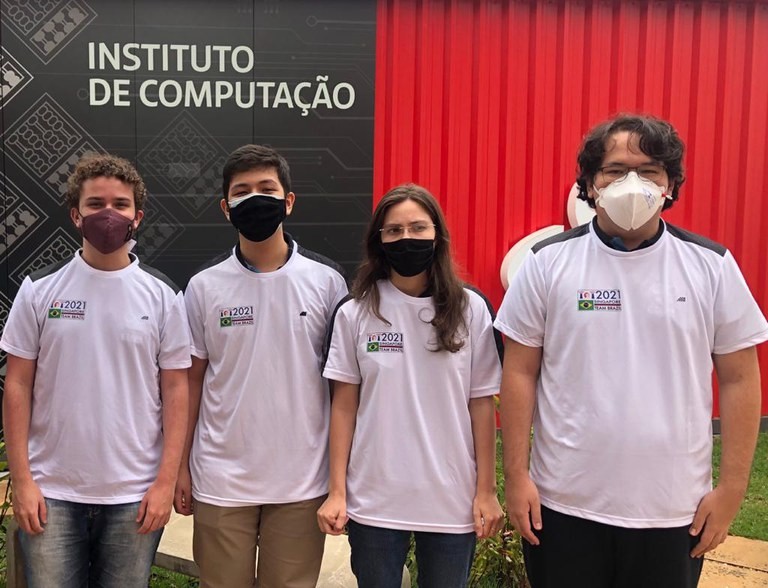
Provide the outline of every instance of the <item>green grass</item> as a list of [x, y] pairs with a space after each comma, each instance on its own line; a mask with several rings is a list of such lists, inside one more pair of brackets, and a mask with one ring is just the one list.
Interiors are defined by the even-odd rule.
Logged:
[[[768, 541], [768, 432], [764, 432], [759, 435], [757, 448], [753, 464], [749, 487], [739, 513], [733, 523], [730, 530], [731, 534], [748, 538]], [[716, 436], [715, 440], [713, 460], [714, 469], [713, 473], [716, 484], [719, 471], [719, 467], [721, 448], [720, 438]]]
[[152, 588], [198, 588], [199, 582], [196, 578], [191, 578], [185, 575], [171, 572], [164, 569], [153, 566], [152, 573], [150, 577], [149, 586]]

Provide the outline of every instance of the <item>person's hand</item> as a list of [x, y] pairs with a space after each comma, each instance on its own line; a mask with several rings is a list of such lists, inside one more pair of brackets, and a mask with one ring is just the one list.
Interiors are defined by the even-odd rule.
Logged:
[[317, 512], [317, 518], [320, 529], [326, 534], [335, 535], [341, 535], [349, 519], [346, 512], [346, 498], [336, 495], [329, 495]]
[[712, 550], [725, 541], [731, 523], [738, 512], [743, 497], [743, 493], [730, 490], [722, 486], [718, 486], [703, 497], [699, 504], [689, 531], [692, 536], [699, 536], [700, 540], [691, 552], [691, 557], [697, 558]]
[[499, 532], [504, 524], [504, 514], [495, 492], [489, 492], [476, 495], [473, 501], [473, 510], [474, 528], [477, 538], [481, 539], [489, 537]]
[[188, 465], [181, 465], [176, 484], [173, 504], [175, 511], [179, 514], [186, 516], [193, 514], [193, 501], [191, 489], [192, 488], [191, 475]]
[[165, 482], [155, 481], [150, 487], [144, 496], [140, 504], [136, 522], [141, 524], [138, 534], [148, 534], [164, 527], [169, 521], [174, 498], [174, 484]]
[[12, 497], [12, 506], [14, 515], [21, 530], [31, 535], [36, 535], [44, 532], [44, 526], [47, 522], [47, 510], [44, 498], [37, 484], [31, 479], [19, 482], [15, 480], [12, 483], [13, 492]]
[[532, 545], [540, 545], [539, 539], [533, 532], [532, 528], [538, 531], [542, 529], [541, 512], [541, 507], [538, 490], [528, 473], [524, 473], [515, 477], [508, 478], [505, 483], [505, 497], [507, 512], [510, 522], [517, 532]]

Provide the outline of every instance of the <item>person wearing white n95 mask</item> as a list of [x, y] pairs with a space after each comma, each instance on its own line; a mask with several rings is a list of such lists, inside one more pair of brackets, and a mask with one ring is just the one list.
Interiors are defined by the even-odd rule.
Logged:
[[[661, 215], [676, 202], [685, 179], [683, 165], [684, 143], [670, 123], [653, 117], [628, 114], [605, 121], [587, 133], [577, 156], [579, 197], [595, 208], [596, 217], [590, 222], [535, 244], [511, 281], [495, 323], [506, 339], [501, 392], [501, 420], [504, 449], [505, 493], [509, 521], [521, 535], [528, 580], [533, 588], [587, 587], [594, 588], [696, 588], [701, 573], [703, 556], [724, 541], [747, 488], [760, 417], [760, 373], [755, 347], [768, 339], [768, 325], [732, 255], [724, 246], [666, 222]], [[712, 486], [713, 367], [718, 381], [723, 452], [718, 486]]]
[[625, 175], [621, 178], [613, 181], [602, 189], [595, 188], [596, 196], [595, 200], [598, 205], [603, 208], [614, 223], [625, 230], [635, 230], [646, 224], [656, 213], [661, 207], [665, 199], [672, 199], [666, 193], [666, 187], [657, 185], [652, 179], [647, 179], [639, 174], [644, 173], [653, 176], [660, 176], [663, 170], [662, 166], [653, 164], [635, 169], [620, 165], [609, 166], [600, 171], [609, 178], [611, 173]]

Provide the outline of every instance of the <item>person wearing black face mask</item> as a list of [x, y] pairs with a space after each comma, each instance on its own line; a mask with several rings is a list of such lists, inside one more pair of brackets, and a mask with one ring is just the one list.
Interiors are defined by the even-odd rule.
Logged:
[[327, 491], [327, 447], [330, 394], [318, 370], [325, 335], [333, 309], [347, 291], [341, 268], [330, 260], [300, 247], [283, 229], [283, 221], [291, 214], [295, 201], [287, 161], [274, 150], [261, 145], [246, 145], [234, 151], [224, 165], [221, 210], [238, 231], [238, 242], [232, 250], [192, 277], [185, 295], [192, 337], [192, 366], [190, 370], [190, 423], [174, 504], [177, 511], [187, 516], [194, 510], [194, 556], [200, 570], [201, 584], [212, 588], [251, 585], [258, 549], [258, 585], [310, 588], [317, 584], [325, 538], [316, 525], [315, 514]]
[[286, 198], [268, 194], [251, 193], [241, 196], [234, 197], [226, 202], [229, 219], [238, 231], [246, 240], [254, 242], [261, 243], [273, 236], [280, 228], [288, 213], [288, 203]]
[[492, 324], [493, 313], [483, 296], [463, 285], [454, 272], [444, 217], [435, 198], [424, 188], [410, 184], [393, 188], [377, 206], [367, 233], [365, 258], [352, 286], [352, 296], [336, 308], [323, 376], [334, 381], [331, 420], [329, 497], [318, 512], [318, 524], [325, 533], [338, 535], [348, 526], [353, 571], [361, 587], [399, 585], [412, 532], [415, 536], [420, 587], [460, 588], [466, 585], [476, 540], [499, 532], [504, 520], [495, 492], [495, 430], [493, 397], [500, 385], [500, 355]]

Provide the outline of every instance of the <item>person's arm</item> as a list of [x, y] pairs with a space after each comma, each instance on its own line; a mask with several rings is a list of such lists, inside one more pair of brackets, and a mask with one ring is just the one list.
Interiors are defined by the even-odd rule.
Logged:
[[495, 411], [493, 395], [469, 399], [469, 411], [471, 420], [477, 472], [476, 492], [473, 502], [473, 516], [476, 534], [478, 538], [486, 538], [498, 532], [503, 525], [504, 517], [501, 507], [498, 501], [495, 470], [496, 457], [495, 436]]
[[177, 513], [187, 516], [193, 514], [192, 484], [189, 464], [191, 452], [198, 420], [204, 377], [208, 364], [208, 360], [192, 356], [192, 363], [188, 373], [189, 397], [188, 423], [186, 431], [186, 435], [174, 497], [174, 507]]
[[142, 525], [137, 532], [143, 534], [153, 532], [163, 527], [169, 520], [174, 497], [174, 492], [185, 441], [188, 417], [188, 369], [164, 369], [160, 368], [160, 391], [162, 403], [163, 447], [157, 478], [142, 499], [136, 521]]
[[716, 488], [702, 498], [690, 529], [691, 535], [700, 535], [700, 540], [691, 553], [691, 557], [701, 557], [724, 541], [731, 523], [735, 517], [746, 492], [759, 429], [761, 397], [759, 367], [755, 347], [751, 347], [735, 352], [713, 356], [714, 364], [720, 391], [720, 415], [722, 447], [719, 482]]
[[536, 397], [536, 389], [541, 364], [542, 352], [541, 347], [529, 347], [507, 338], [505, 345], [501, 390], [501, 419], [505, 481], [505, 500], [510, 523], [531, 544], [538, 545], [539, 541], [531, 528], [531, 521], [535, 530], [541, 530], [541, 511], [538, 490], [529, 475], [530, 436]]
[[7, 357], [7, 369], [3, 399], [3, 423], [6, 445], [6, 449], [13, 490], [13, 511], [20, 528], [25, 532], [31, 534], [38, 534], [44, 531], [43, 525], [47, 522], [47, 513], [43, 495], [31, 475], [28, 451], [29, 429], [31, 416], [32, 392], [36, 369], [36, 360], [25, 359], [9, 353]]
[[329, 449], [330, 463], [329, 496], [318, 511], [317, 516], [320, 529], [325, 533], [333, 535], [341, 535], [348, 520], [346, 512], [346, 483], [347, 469], [356, 422], [359, 399], [359, 384], [355, 384], [333, 381], [332, 386], [333, 391], [331, 408]]

